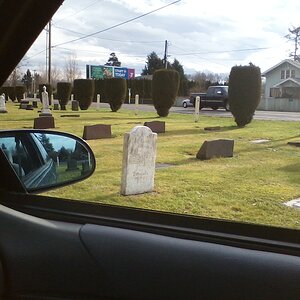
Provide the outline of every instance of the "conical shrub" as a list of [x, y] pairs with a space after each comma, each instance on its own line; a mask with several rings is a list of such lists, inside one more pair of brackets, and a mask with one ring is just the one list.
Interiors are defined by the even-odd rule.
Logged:
[[66, 110], [66, 106], [70, 98], [72, 89], [72, 84], [69, 82], [58, 82], [57, 85], [57, 97], [59, 101], [61, 109], [62, 110]]
[[252, 64], [248, 66], [236, 66], [232, 67], [229, 78], [229, 90], [228, 90], [230, 110], [235, 119], [236, 124], [240, 127], [243, 127], [251, 122], [256, 109], [259, 104], [261, 96], [261, 73], [260, 68]]
[[110, 78], [105, 81], [105, 98], [108, 102], [113, 113], [119, 110], [124, 102], [126, 97], [127, 85], [126, 80], [123, 78]]
[[74, 82], [74, 87], [75, 99], [79, 102], [79, 106], [81, 110], [87, 110], [91, 104], [94, 94], [95, 87], [94, 82], [94, 80], [90, 79], [75, 79]]
[[179, 74], [176, 70], [161, 69], [156, 71], [153, 75], [152, 88], [152, 97], [154, 106], [159, 116], [164, 117], [168, 116], [169, 110], [173, 105], [175, 101], [178, 92], [180, 79]]

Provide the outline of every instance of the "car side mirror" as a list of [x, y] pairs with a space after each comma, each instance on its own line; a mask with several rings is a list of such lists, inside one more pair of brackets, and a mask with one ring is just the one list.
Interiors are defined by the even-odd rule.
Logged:
[[[9, 131], [0, 131], [0, 150], [2, 157], [0, 164], [5, 164], [4, 157], [13, 171], [12, 173], [17, 177], [25, 192], [31, 193], [40, 192], [74, 183], [87, 178], [93, 174], [96, 164], [94, 155], [91, 149], [85, 141], [78, 137], [67, 133], [45, 130], [11, 130]], [[0, 188], [6, 190], [5, 186], [5, 182], [1, 181]]]

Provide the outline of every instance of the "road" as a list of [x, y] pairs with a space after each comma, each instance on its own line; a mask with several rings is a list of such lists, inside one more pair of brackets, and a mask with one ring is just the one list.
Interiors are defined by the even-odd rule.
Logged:
[[[268, 111], [256, 111], [253, 119], [262, 120], [273, 120], [294, 121], [300, 121], [300, 112], [288, 112]], [[215, 111], [208, 108], [209, 109], [203, 109], [200, 111], [200, 115], [226, 117], [232, 117], [231, 113], [226, 111], [223, 109], [219, 109]], [[192, 107], [185, 108], [181, 107], [171, 107], [170, 112], [185, 114], [194, 114], [194, 108]], [[152, 105], [139, 105], [139, 109], [145, 111], [156, 111]], [[135, 105], [131, 104], [123, 104], [122, 107], [128, 109], [135, 109]], [[109, 105], [104, 103], [100, 105]]]

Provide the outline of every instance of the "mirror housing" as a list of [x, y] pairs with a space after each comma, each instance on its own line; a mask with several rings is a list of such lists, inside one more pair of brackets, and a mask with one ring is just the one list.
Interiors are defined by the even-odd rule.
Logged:
[[95, 156], [87, 143], [80, 138], [67, 133], [47, 130], [6, 130], [0, 132], [0, 162], [1, 172], [5, 171], [2, 182], [0, 180], [0, 189], [10, 191], [32, 193], [37, 193], [71, 184], [85, 179], [92, 175], [96, 166]]

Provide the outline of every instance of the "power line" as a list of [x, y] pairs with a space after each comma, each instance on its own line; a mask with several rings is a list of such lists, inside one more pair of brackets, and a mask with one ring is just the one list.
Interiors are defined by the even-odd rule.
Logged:
[[104, 1], [102, 0], [97, 0], [87, 6], [70, 15], [58, 20], [59, 21], [55, 21], [54, 24], [60, 23], [61, 22], [66, 19], [74, 16], [80, 13], [88, 8], [89, 8], [97, 3], [101, 1]]
[[[156, 43], [160, 43], [164, 42], [164, 40], [150, 41], [142, 41], [122, 40], [107, 38], [95, 37], [102, 40], [106, 40], [115, 42], [128, 43], [134, 43], [147, 44]], [[54, 25], [53, 27], [76, 34], [84, 36], [84, 34], [82, 33], [77, 32], [69, 29], [57, 26]]]
[[[238, 49], [228, 50], [214, 51], [200, 52], [182, 53], [177, 53], [176, 55], [184, 56], [185, 55], [196, 55], [201, 54], [199, 55], [206, 54], [214, 54], [223, 53], [240, 52], [253, 51], [257, 51], [271, 49], [270, 47], [257, 47], [259, 48], [254, 48]], [[183, 50], [183, 49], [178, 48], [178, 49]]]
[[52, 46], [54, 47], [61, 46], [66, 44], [75, 42], [93, 36], [97, 34], [102, 33], [115, 28], [123, 25], [128, 23], [146, 16], [163, 9], [167, 7], [175, 4], [181, 1], [182, 0], [178, 0], [161, 7], [138, 16], [125, 21], [112, 26], [102, 30], [96, 32], [91, 34], [86, 35], [82, 37], [72, 40], [62, 43]]

